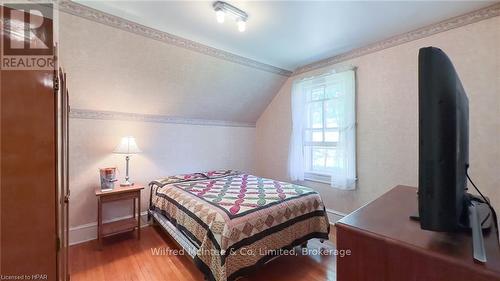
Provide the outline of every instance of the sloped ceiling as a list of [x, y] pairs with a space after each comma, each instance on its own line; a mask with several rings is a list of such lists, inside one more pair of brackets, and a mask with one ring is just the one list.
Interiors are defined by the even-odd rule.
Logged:
[[61, 63], [67, 72], [70, 92], [70, 102], [73, 108], [90, 110], [111, 111], [174, 116], [188, 118], [254, 123], [287, 78], [286, 75], [260, 69], [162, 42], [63, 12], [60, 16], [59, 33]]
[[[252, 18], [246, 33], [238, 33], [233, 25], [222, 28], [215, 22], [209, 1], [195, 2], [178, 2], [136, 1], [102, 2], [84, 1], [85, 5], [63, 0], [59, 4], [61, 11], [59, 29], [61, 62], [69, 74], [70, 96], [73, 108], [89, 110], [113, 111], [254, 124], [295, 67], [393, 35], [491, 4], [491, 2], [393, 2], [352, 4], [323, 2], [319, 3], [295, 2], [238, 2], [248, 8]], [[267, 25], [260, 21], [258, 10], [274, 15]], [[197, 11], [194, 18], [182, 11]], [[98, 11], [86, 6], [94, 6]]]

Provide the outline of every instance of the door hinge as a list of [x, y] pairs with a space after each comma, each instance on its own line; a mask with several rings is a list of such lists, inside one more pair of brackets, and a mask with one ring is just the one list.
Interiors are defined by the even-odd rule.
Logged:
[[70, 197], [70, 191], [68, 188], [68, 191], [66, 195], [65, 195], [63, 199], [63, 203], [69, 203]]
[[59, 79], [57, 75], [57, 72], [56, 75], [54, 75], [53, 83], [54, 91], [57, 92], [59, 91]]
[[59, 237], [57, 237], [56, 240], [56, 252], [59, 252], [61, 248], [61, 241]]

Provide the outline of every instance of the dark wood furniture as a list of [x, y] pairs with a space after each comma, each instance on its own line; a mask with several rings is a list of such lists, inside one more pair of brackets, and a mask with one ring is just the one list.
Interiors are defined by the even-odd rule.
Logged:
[[[140, 185], [131, 185], [133, 186], [117, 187], [110, 191], [102, 191], [100, 187], [95, 190], [95, 194], [98, 198], [98, 239], [99, 247], [102, 248], [102, 237], [108, 236], [131, 230], [137, 229], [137, 238], [140, 239], [140, 194], [144, 186]], [[107, 223], [102, 223], [102, 211], [103, 203], [124, 200], [129, 200], [133, 199], [133, 216], [130, 218], [120, 220]]]
[[421, 281], [491, 281], [500, 280], [500, 247], [494, 229], [485, 235], [485, 239], [488, 262], [484, 264], [480, 264], [473, 261], [472, 250], [472, 241], [470, 233], [440, 233], [422, 230], [418, 222], [410, 220], [409, 216], [415, 214], [417, 209], [417, 189], [413, 187], [397, 186], [379, 198], [340, 220], [337, 224], [337, 249], [350, 249], [351, 255], [337, 258], [337, 281], [400, 281], [404, 280]]

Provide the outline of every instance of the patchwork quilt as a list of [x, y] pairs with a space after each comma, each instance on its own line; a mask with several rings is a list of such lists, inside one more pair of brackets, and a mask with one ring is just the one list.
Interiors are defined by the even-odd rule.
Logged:
[[279, 254], [280, 250], [289, 249], [313, 238], [328, 239], [329, 225], [324, 206], [318, 193], [307, 187], [260, 177], [234, 171], [215, 171], [177, 176], [175, 180], [171, 177], [151, 182], [152, 191], [150, 209], [162, 214], [196, 246], [195, 262], [209, 279], [219, 281], [234, 280], [252, 270], [258, 265]]

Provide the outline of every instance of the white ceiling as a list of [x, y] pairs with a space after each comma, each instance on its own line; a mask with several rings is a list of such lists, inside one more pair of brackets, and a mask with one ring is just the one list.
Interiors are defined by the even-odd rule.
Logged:
[[298, 1], [226, 1], [249, 13], [246, 33], [239, 33], [233, 21], [227, 20], [223, 25], [216, 22], [214, 13], [211, 7], [213, 1], [78, 1], [78, 2], [93, 8], [169, 33], [242, 56], [288, 70], [293, 70], [300, 66], [332, 56], [402, 33], [493, 4], [495, 1], [425, 1], [387, 2], [375, 1], [355, 2], [321, 1], [316, 2]]

